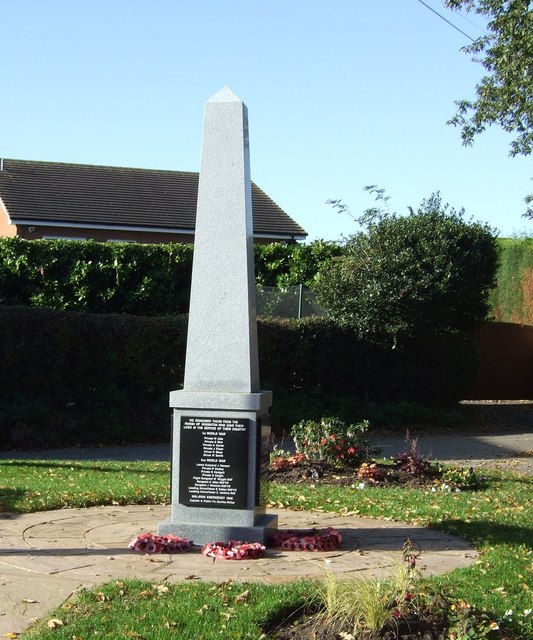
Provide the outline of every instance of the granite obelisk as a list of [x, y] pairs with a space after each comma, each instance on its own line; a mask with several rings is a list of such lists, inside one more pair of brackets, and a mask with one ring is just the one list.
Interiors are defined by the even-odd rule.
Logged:
[[205, 103], [202, 156], [199, 182], [184, 383], [184, 388], [170, 393], [170, 404], [173, 409], [172, 508], [170, 519], [159, 524], [159, 533], [183, 536], [198, 544], [220, 541], [239, 540], [264, 542], [277, 525], [276, 517], [265, 513], [266, 466], [268, 462], [269, 418], [268, 412], [272, 398], [271, 392], [260, 390], [258, 359], [250, 170], [247, 109], [243, 102], [227, 87]]

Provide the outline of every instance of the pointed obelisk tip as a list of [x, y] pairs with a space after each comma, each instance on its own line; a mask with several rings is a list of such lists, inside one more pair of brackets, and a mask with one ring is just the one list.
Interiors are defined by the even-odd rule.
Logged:
[[208, 102], [243, 102], [240, 98], [226, 86], [221, 90], [209, 99]]

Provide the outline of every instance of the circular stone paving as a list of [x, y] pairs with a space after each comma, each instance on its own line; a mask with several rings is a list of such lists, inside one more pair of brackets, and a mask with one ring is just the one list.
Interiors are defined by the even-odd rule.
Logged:
[[227, 579], [275, 583], [304, 578], [320, 578], [326, 567], [339, 575], [352, 575], [356, 572], [366, 572], [372, 575], [386, 575], [400, 560], [404, 543], [408, 537], [420, 554], [417, 564], [423, 575], [437, 574], [468, 566], [476, 559], [477, 553], [470, 544], [457, 537], [420, 526], [397, 522], [323, 513], [269, 509], [268, 513], [278, 514], [280, 530], [333, 527], [341, 533], [343, 541], [338, 550], [325, 552], [284, 551], [268, 548], [264, 558], [244, 561], [213, 560], [202, 555], [197, 547], [189, 553], [171, 555], [163, 554], [143, 555], [128, 550], [128, 542], [139, 533], [156, 532], [158, 524], [169, 516], [170, 506], [145, 506], [101, 507], [43, 512], [28, 514], [2, 514], [2, 527], [0, 533], [0, 635], [10, 631], [20, 632], [36, 618], [41, 617], [59, 605], [77, 589], [119, 578], [136, 578], [157, 581], [178, 582], [182, 580], [222, 581]]

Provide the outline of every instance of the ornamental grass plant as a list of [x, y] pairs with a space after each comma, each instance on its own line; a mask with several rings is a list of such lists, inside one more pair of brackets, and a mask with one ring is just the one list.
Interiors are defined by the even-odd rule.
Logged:
[[376, 631], [382, 628], [385, 624], [394, 620], [394, 613], [398, 611], [399, 604], [404, 602], [410, 591], [412, 575], [406, 564], [402, 562], [397, 562], [394, 567], [392, 574], [386, 578], [379, 578], [371, 576], [361, 575], [342, 580], [331, 571], [327, 569], [323, 581], [317, 589], [318, 598], [323, 608], [319, 616], [338, 624], [342, 628], [347, 629], [354, 634], [363, 629]]

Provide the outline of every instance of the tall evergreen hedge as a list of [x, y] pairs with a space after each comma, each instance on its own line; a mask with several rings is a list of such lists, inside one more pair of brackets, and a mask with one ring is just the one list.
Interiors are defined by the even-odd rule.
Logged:
[[502, 322], [508, 322], [520, 324], [533, 325], [533, 236], [524, 238], [502, 239], [498, 241], [500, 249], [500, 264], [497, 273], [497, 283], [490, 296], [491, 312], [495, 320]]
[[[94, 241], [50, 240], [26, 240], [18, 238], [0, 238], [0, 305], [23, 305], [100, 313], [120, 313], [155, 316], [187, 312], [190, 294], [193, 248], [191, 244], [159, 244], [101, 243]], [[311, 283], [320, 266], [343, 250], [337, 243], [317, 241], [308, 245], [290, 244], [255, 245], [256, 280], [260, 286], [285, 286]]]
[[123, 313], [153, 316], [186, 312], [188, 309], [193, 246], [188, 244], [165, 244], [101, 243], [94, 241], [48, 240], [26, 240], [18, 238], [1, 238], [0, 243], [0, 305], [24, 305], [104, 313]]
[[[148, 317], [112, 314], [94, 314], [0, 305], [0, 447], [45, 447], [74, 444], [118, 443], [168, 440], [170, 436], [169, 390], [181, 388], [184, 371], [187, 317], [183, 316]], [[274, 391], [273, 426], [278, 432], [304, 417], [319, 417], [339, 407], [340, 398], [350, 398], [355, 402], [412, 400], [427, 403], [445, 403], [463, 398], [476, 367], [477, 357], [475, 340], [466, 333], [451, 332], [432, 342], [414, 341], [402, 349], [388, 350], [362, 341], [350, 330], [322, 317], [302, 320], [259, 319], [258, 327], [261, 379], [263, 387]], [[352, 407], [342, 402], [344, 419], [353, 418]]]

